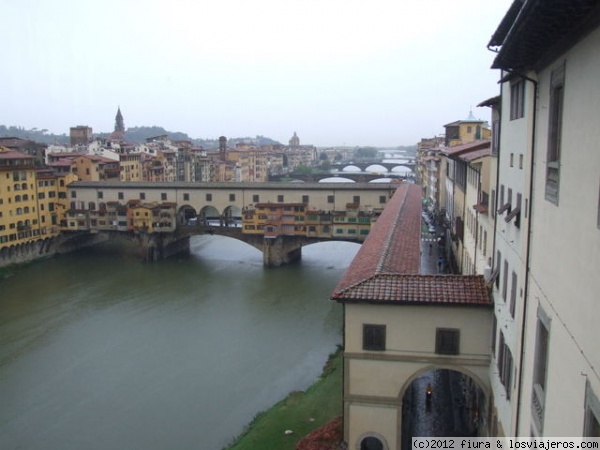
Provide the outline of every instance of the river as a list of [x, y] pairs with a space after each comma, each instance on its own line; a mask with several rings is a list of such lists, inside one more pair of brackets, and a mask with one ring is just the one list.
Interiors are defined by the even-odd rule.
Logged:
[[329, 354], [342, 342], [342, 308], [328, 297], [359, 247], [356, 243], [330, 242], [304, 247], [301, 263], [275, 269], [263, 268], [261, 252], [236, 240], [214, 236], [193, 237], [190, 254], [151, 264], [140, 263], [135, 255], [112, 243], [25, 266], [0, 282], [0, 448], [4, 450], [185, 449], [218, 450], [233, 440], [258, 412], [274, 404], [291, 391], [305, 389], [316, 380]]

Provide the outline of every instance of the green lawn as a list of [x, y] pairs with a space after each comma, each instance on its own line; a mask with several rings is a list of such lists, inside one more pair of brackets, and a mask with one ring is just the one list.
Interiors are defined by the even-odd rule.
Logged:
[[[266, 411], [259, 414], [241, 435], [225, 450], [294, 450], [296, 443], [312, 431], [320, 427], [342, 414], [342, 378], [343, 370], [341, 350], [338, 350], [327, 363], [320, 379], [305, 392], [292, 392], [289, 396]], [[288, 435], [284, 434], [286, 430], [292, 430], [294, 434]]]

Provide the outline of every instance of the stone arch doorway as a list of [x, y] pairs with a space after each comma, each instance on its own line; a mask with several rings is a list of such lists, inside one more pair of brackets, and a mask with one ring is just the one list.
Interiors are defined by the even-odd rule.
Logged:
[[200, 211], [198, 215], [199, 224], [202, 225], [220, 226], [221, 220], [221, 215], [219, 211], [213, 206], [204, 206]]
[[194, 208], [189, 205], [183, 205], [179, 210], [178, 214], [179, 222], [180, 224], [191, 225], [197, 225], [197, 220], [198, 222], [196, 211]]
[[240, 207], [234, 206], [229, 206], [224, 210], [223, 215], [224, 221], [226, 226], [232, 226], [237, 227], [237, 226], [241, 227], [242, 223], [242, 211]]
[[450, 436], [463, 437], [488, 435], [487, 420], [489, 413], [489, 392], [476, 375], [465, 369], [456, 367], [432, 367], [421, 370], [409, 379], [401, 391], [400, 398], [402, 407], [401, 420], [402, 449], [412, 449], [412, 437]]

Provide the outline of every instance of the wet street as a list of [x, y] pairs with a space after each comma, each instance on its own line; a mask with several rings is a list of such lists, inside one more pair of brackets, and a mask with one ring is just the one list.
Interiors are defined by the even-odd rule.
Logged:
[[[411, 441], [413, 437], [469, 436], [474, 434], [476, 430], [469, 420], [468, 410], [465, 406], [467, 402], [466, 398], [465, 377], [458, 372], [446, 370], [436, 370], [427, 372], [415, 380], [407, 391], [404, 398], [403, 434], [404, 438], [403, 449], [411, 448]], [[426, 400], [428, 387], [430, 385], [432, 393], [430, 401]]]

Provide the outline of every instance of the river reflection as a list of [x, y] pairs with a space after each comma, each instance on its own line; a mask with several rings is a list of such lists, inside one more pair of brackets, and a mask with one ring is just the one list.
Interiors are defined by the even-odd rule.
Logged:
[[329, 353], [342, 341], [342, 307], [327, 299], [359, 247], [355, 244], [336, 242], [317, 244], [303, 249], [303, 262], [286, 267], [265, 270], [260, 252], [241, 242], [211, 235], [193, 238], [190, 255], [153, 264], [141, 264], [134, 253], [115, 253], [113, 244], [75, 254], [65, 255], [20, 269], [11, 277], [0, 281], [0, 449], [220, 449], [237, 435], [256, 413], [272, 405], [292, 390], [305, 389], [318, 377]]

